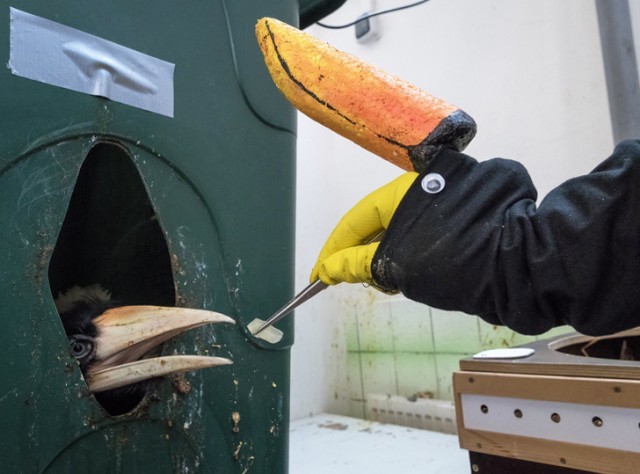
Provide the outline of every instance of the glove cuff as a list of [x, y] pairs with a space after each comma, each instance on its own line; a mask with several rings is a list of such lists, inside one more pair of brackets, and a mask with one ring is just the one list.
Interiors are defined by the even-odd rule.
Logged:
[[387, 267], [390, 262], [387, 258], [379, 255], [379, 247], [375, 254], [371, 263], [371, 275], [372, 281], [371, 286], [384, 293], [389, 294], [396, 294], [401, 291], [391, 282], [391, 272], [387, 271]]

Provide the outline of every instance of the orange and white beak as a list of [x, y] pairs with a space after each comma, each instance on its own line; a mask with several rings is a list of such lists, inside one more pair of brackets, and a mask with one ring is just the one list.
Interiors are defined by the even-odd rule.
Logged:
[[277, 87], [295, 107], [306, 115], [381, 157], [408, 171], [423, 171], [430, 159], [443, 147], [452, 147], [461, 152], [475, 135], [476, 125], [473, 119], [462, 110], [406, 82], [347, 53], [343, 52], [312, 36], [273, 18], [263, 18], [256, 24], [256, 35], [268, 69]]
[[204, 310], [168, 307], [138, 306], [125, 306], [111, 309], [93, 320], [98, 330], [94, 360], [86, 375], [87, 382], [91, 392], [99, 392], [121, 387], [152, 378], [210, 367], [232, 364], [231, 360], [219, 357], [183, 355], [166, 356], [151, 358], [141, 358], [161, 344], [179, 334], [200, 326], [217, 323], [235, 323], [234, 320], [222, 314]]

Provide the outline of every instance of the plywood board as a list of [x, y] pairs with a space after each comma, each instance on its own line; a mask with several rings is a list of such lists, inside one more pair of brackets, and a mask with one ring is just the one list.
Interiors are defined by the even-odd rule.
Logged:
[[[484, 429], [471, 429], [465, 422], [463, 398], [470, 399], [469, 395], [487, 396], [488, 403], [494, 401], [491, 397], [503, 397], [531, 401], [530, 405], [540, 407], [542, 402], [548, 402], [551, 410], [553, 403], [601, 407], [612, 407], [623, 410], [640, 408], [640, 381], [609, 378], [591, 378], [472, 372], [455, 372], [454, 385], [458, 429], [461, 446], [472, 451], [579, 469], [616, 473], [635, 472], [640, 464], [640, 453], [578, 443], [504, 433], [504, 427], [495, 426]], [[633, 421], [635, 430], [631, 430], [630, 436], [637, 435], [640, 446], [640, 421]], [[593, 421], [590, 414], [586, 424]], [[571, 439], [581, 439], [579, 435]], [[507, 416], [514, 416], [513, 411]]]
[[640, 330], [636, 328], [630, 331], [600, 338], [595, 338], [578, 334], [564, 335], [548, 340], [538, 341], [522, 346], [532, 348], [536, 351], [532, 356], [520, 359], [505, 360], [501, 359], [485, 359], [481, 360], [470, 358], [460, 360], [460, 369], [467, 371], [532, 374], [583, 377], [595, 377], [629, 379], [640, 380], [640, 362], [633, 360], [626, 360], [592, 357], [571, 354], [562, 352], [558, 349], [572, 345], [582, 345], [586, 348], [595, 341], [611, 340], [617, 338], [637, 338], [640, 334]]

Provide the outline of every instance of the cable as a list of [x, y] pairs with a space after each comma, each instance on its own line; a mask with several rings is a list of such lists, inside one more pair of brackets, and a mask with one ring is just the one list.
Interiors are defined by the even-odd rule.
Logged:
[[394, 12], [414, 7], [427, 2], [428, 0], [421, 0], [416, 2], [402, 6], [386, 10], [384, 10], [359, 17], [358, 19], [350, 23], [342, 25], [327, 25], [320, 22], [316, 22], [317, 25], [324, 28], [333, 29], [341, 29], [350, 27], [363, 20], [378, 16], [385, 14]]

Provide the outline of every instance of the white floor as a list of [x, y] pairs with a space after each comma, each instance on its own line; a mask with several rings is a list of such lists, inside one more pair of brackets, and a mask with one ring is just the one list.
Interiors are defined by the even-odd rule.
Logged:
[[471, 472], [467, 452], [459, 447], [457, 436], [387, 424], [379, 423], [336, 415], [323, 414], [314, 417], [293, 421], [290, 427], [290, 474], [356, 474], [360, 473], [375, 474], [401, 473], [454, 474]]

